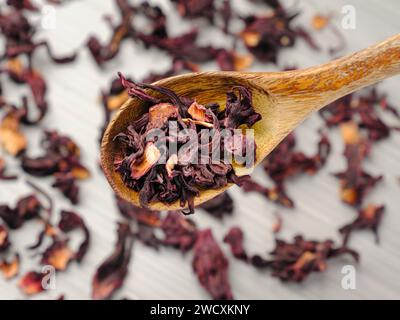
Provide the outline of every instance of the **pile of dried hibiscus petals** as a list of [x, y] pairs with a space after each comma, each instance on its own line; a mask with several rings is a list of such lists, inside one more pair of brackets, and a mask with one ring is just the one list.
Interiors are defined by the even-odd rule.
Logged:
[[[194, 197], [198, 196], [202, 188], [220, 188], [225, 186], [229, 183], [236, 183], [240, 180], [235, 174], [234, 169], [231, 163], [222, 158], [214, 159], [212, 153], [216, 147], [219, 151], [217, 155], [237, 155], [252, 158], [252, 163], [245, 162], [248, 167], [254, 164], [256, 150], [255, 141], [240, 131], [239, 135], [235, 130], [241, 126], [251, 127], [262, 118], [253, 108], [251, 92], [245, 87], [237, 86], [228, 91], [225, 110], [221, 110], [219, 104], [211, 103], [206, 106], [200, 105], [194, 100], [179, 96], [169, 89], [152, 85], [138, 84], [126, 79], [121, 75], [121, 81], [130, 96], [138, 98], [149, 106], [148, 112], [131, 122], [126, 131], [118, 134], [113, 139], [120, 144], [121, 154], [116, 155], [114, 160], [115, 170], [121, 174], [122, 179], [126, 185], [138, 193], [142, 206], [146, 206], [154, 200], [169, 204], [179, 200], [182, 207], [188, 205], [189, 213], [194, 213]], [[144, 92], [146, 88], [162, 94], [163, 98], [157, 99]], [[153, 135], [155, 129], [164, 133], [162, 138]], [[194, 139], [184, 131], [191, 129], [194, 135]], [[210, 129], [209, 137], [204, 138], [205, 129]], [[176, 123], [176, 129], [171, 128], [171, 122]], [[167, 161], [159, 162], [163, 155]], [[162, 154], [162, 147], [166, 154]], [[220, 130], [225, 130], [223, 135]], [[157, 143], [162, 143], [161, 148]], [[175, 148], [170, 148], [173, 143]], [[169, 151], [176, 149], [173, 153]]]

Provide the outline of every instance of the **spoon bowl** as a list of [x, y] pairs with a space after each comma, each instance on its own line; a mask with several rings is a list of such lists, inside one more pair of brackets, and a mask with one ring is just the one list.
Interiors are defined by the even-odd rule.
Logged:
[[[219, 103], [221, 107], [225, 108], [226, 94], [232, 87], [239, 85], [247, 87], [252, 92], [254, 110], [262, 115], [262, 120], [253, 125], [255, 142], [257, 146], [255, 165], [261, 161], [298, 125], [312, 113], [318, 110], [335, 100], [356, 90], [400, 73], [400, 34], [380, 43], [351, 55], [330, 62], [323, 65], [306, 69], [281, 72], [208, 72], [192, 73], [163, 79], [153, 84], [173, 90], [178, 95], [195, 99], [200, 104], [215, 102]], [[140, 205], [138, 193], [127, 187], [123, 182], [119, 173], [114, 170], [114, 156], [120, 152], [118, 144], [113, 142], [113, 138], [118, 134], [125, 131], [130, 123], [148, 110], [138, 98], [129, 98], [119, 110], [107, 127], [101, 144], [101, 163], [107, 179], [117, 195], [139, 207]], [[199, 197], [195, 197], [194, 202], [196, 206], [216, 196], [229, 188], [232, 183], [222, 188], [201, 190]], [[183, 209], [178, 201], [170, 204], [158, 202], [149, 203], [148, 208], [152, 210], [174, 210]], [[249, 173], [245, 170], [238, 170], [234, 170], [239, 175]], [[151, 91], [151, 95], [155, 97], [161, 97], [160, 93]]]

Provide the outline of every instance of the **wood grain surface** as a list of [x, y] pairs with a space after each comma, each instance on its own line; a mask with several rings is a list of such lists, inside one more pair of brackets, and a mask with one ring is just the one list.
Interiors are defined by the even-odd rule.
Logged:
[[[91, 280], [96, 268], [112, 251], [116, 237], [116, 222], [119, 218], [110, 187], [98, 169], [99, 155], [98, 137], [103, 115], [99, 100], [100, 89], [106, 89], [110, 80], [120, 71], [139, 80], [150, 71], [162, 71], [169, 67], [170, 59], [157, 49], [146, 50], [139, 45], [124, 44], [121, 53], [102, 70], [97, 68], [83, 45], [91, 32], [106, 40], [110, 33], [102, 18], [105, 14], [116, 11], [112, 0], [81, 0], [56, 8], [57, 25], [54, 30], [44, 30], [43, 35], [50, 39], [56, 53], [67, 53], [77, 47], [82, 47], [78, 61], [71, 65], [55, 66], [38, 56], [42, 71], [49, 82], [49, 99], [52, 107], [42, 126], [57, 129], [71, 136], [82, 145], [83, 159], [93, 173], [92, 178], [82, 184], [82, 203], [75, 208], [89, 224], [93, 239], [91, 249], [81, 265], [72, 264], [69, 270], [57, 276], [56, 289], [37, 296], [38, 299], [53, 299], [64, 293], [67, 299], [90, 299]], [[351, 239], [351, 246], [361, 252], [361, 262], [356, 267], [356, 290], [344, 290], [341, 285], [343, 265], [354, 263], [345, 257], [330, 261], [327, 272], [312, 275], [302, 284], [284, 284], [271, 276], [232, 259], [227, 247], [221, 244], [230, 260], [230, 277], [235, 299], [400, 299], [400, 183], [400, 134], [393, 134], [389, 139], [374, 146], [371, 157], [365, 165], [372, 174], [384, 174], [384, 180], [368, 197], [367, 202], [386, 204], [386, 211], [380, 230], [381, 241], [378, 246], [370, 232], [359, 232]], [[337, 180], [330, 174], [342, 169], [346, 163], [341, 155], [343, 147], [339, 130], [330, 132], [334, 153], [329, 157], [327, 166], [313, 177], [304, 176], [290, 181], [288, 191], [296, 203], [296, 210], [280, 209], [256, 194], [245, 194], [234, 186], [231, 193], [235, 202], [235, 212], [221, 222], [198, 210], [193, 218], [201, 228], [211, 227], [217, 240], [221, 241], [230, 226], [239, 225], [244, 229], [246, 245], [251, 252], [267, 252], [273, 248], [272, 227], [275, 221], [274, 212], [279, 211], [284, 219], [282, 238], [289, 239], [298, 232], [315, 239], [340, 239], [336, 229], [356, 217], [354, 211], [340, 202]], [[191, 269], [191, 255], [182, 255], [174, 250], [162, 249], [156, 252], [140, 244], [135, 244], [129, 274], [123, 287], [114, 298], [151, 299], [209, 299], [208, 295], [200, 286]], [[397, 0], [350, 0], [324, 1], [311, 0], [307, 1], [287, 1], [289, 7], [301, 8], [303, 13], [295, 22], [310, 28], [310, 20], [315, 12], [332, 13], [339, 28], [343, 5], [353, 5], [356, 10], [357, 25], [355, 30], [340, 30], [349, 44], [343, 54], [354, 52], [398, 33], [400, 29], [400, 5]], [[284, 50], [277, 61], [281, 67], [294, 66], [304, 68], [327, 62], [333, 58], [327, 52], [337, 39], [328, 30], [317, 33], [315, 37], [323, 52], [314, 52], [300, 40], [293, 49]], [[23, 254], [21, 274], [37, 266], [38, 258], [31, 258], [25, 248], [34, 242], [39, 231], [39, 225], [31, 222], [22, 229], [12, 233], [12, 241]], [[323, 121], [317, 116], [313, 116], [296, 129], [299, 149], [311, 154], [315, 152], [315, 144], [318, 139], [317, 131]], [[18, 182], [0, 182], [0, 202], [14, 203], [18, 197], [31, 191], [21, 178]], [[389, 101], [400, 108], [400, 79], [396, 77], [383, 82], [378, 88], [389, 93]], [[16, 287], [17, 279], [6, 283], [0, 276], [0, 299], [24, 298]], [[34, 180], [55, 198], [57, 209], [71, 209], [70, 203], [50, 187], [51, 179]], [[206, 29], [199, 41], [220, 46], [229, 45], [219, 32]], [[37, 155], [40, 151], [38, 144], [41, 135], [34, 129], [27, 129], [27, 137], [35, 147], [30, 152]], [[170, 26], [175, 35], [190, 26], [172, 12], [177, 22]], [[272, 64], [255, 63], [249, 71], [278, 71]], [[233, 3], [244, 14], [258, 8], [239, 0]], [[254, 174], [255, 180], [266, 181], [263, 171], [258, 169]], [[15, 93], [14, 101], [18, 101], [19, 91], [7, 87], [5, 92]], [[217, 68], [213, 62], [204, 66], [204, 71], [211, 71]], [[172, 10], [169, 1], [159, 1], [165, 10]], [[17, 163], [11, 164], [9, 171], [17, 170]], [[400, 125], [390, 117], [386, 120], [394, 125]]]

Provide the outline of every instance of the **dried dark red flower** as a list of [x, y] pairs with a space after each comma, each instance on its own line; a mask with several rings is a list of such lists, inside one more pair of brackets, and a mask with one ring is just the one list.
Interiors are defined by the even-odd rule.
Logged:
[[79, 230], [83, 233], [83, 239], [80, 244], [77, 251], [73, 255], [74, 260], [81, 262], [86, 254], [90, 244], [90, 233], [88, 228], [84, 221], [77, 213], [71, 211], [61, 210], [61, 216], [60, 220], [58, 224], [58, 228], [65, 233], [68, 233], [72, 231]]
[[124, 0], [117, 0], [115, 2], [119, 8], [119, 11], [121, 15], [121, 21], [117, 24], [113, 24], [109, 18], [109, 24], [112, 28], [112, 35], [110, 39], [107, 44], [101, 44], [100, 40], [95, 36], [91, 36], [87, 42], [87, 46], [90, 52], [98, 66], [103, 66], [105, 62], [106, 62], [114, 58], [119, 52], [122, 41], [127, 38], [131, 37], [133, 33], [132, 18], [134, 10], [128, 3], [128, 1]]
[[382, 176], [373, 176], [367, 172], [362, 168], [362, 164], [365, 157], [369, 154], [370, 148], [369, 142], [361, 138], [356, 124], [352, 122], [342, 123], [341, 126], [342, 135], [345, 143], [345, 149], [344, 153], [347, 163], [347, 167], [344, 171], [334, 174], [340, 181], [340, 186], [341, 190], [340, 192], [342, 201], [345, 203], [356, 207], [362, 204], [363, 200], [368, 193], [382, 178]]
[[55, 180], [53, 184], [52, 183], [52, 187], [59, 189], [64, 195], [64, 196], [70, 200], [72, 204], [78, 204], [79, 200], [79, 188], [77, 184], [77, 182], [74, 176], [70, 173], [57, 173], [59, 174], [55, 174]]
[[67, 240], [59, 240], [54, 238], [52, 243], [43, 253], [41, 261], [41, 265], [50, 265], [54, 267], [58, 271], [64, 271], [72, 260], [74, 255], [73, 251], [70, 248]]
[[17, 202], [14, 208], [12, 208], [7, 205], [0, 205], [0, 216], [10, 229], [17, 229], [21, 227], [25, 222], [31, 219], [38, 218], [41, 216], [41, 211], [43, 207], [37, 196], [32, 194], [21, 198]]
[[302, 282], [311, 272], [321, 272], [326, 270], [328, 259], [346, 254], [351, 255], [358, 263], [359, 257], [357, 252], [345, 246], [335, 247], [334, 242], [330, 240], [321, 241], [305, 240], [299, 235], [294, 237], [294, 241], [291, 243], [278, 239], [275, 240], [275, 249], [269, 254], [273, 257], [269, 259], [265, 259], [258, 255], [253, 256], [251, 260], [253, 265], [258, 268], [271, 268], [273, 272], [272, 275], [279, 278], [283, 281]]
[[128, 224], [120, 223], [118, 225], [118, 239], [114, 251], [97, 269], [92, 282], [92, 295], [93, 299], [107, 299], [111, 297], [117, 289], [121, 287], [128, 272], [128, 268], [133, 244], [133, 234]]
[[200, 283], [209, 293], [214, 299], [233, 299], [230, 284], [228, 278], [228, 271], [229, 263], [224, 254], [215, 240], [210, 229], [198, 231], [196, 242], [194, 248], [194, 254], [192, 263], [193, 269], [198, 278]]
[[381, 222], [385, 210], [385, 206], [379, 205], [370, 204], [365, 208], [359, 210], [358, 215], [355, 220], [348, 224], [340, 228], [339, 230], [343, 235], [344, 239], [343, 241], [345, 245], [347, 244], [351, 235], [353, 231], [357, 230], [366, 229], [370, 229], [374, 233], [376, 242], [379, 243], [378, 228]]
[[247, 261], [248, 257], [243, 245], [243, 231], [238, 227], [231, 227], [228, 232], [225, 236], [223, 240], [223, 241], [229, 245], [232, 253], [237, 259]]
[[314, 50], [320, 50], [314, 42], [310, 35], [301, 27], [292, 27], [291, 23], [294, 18], [298, 16], [298, 13], [292, 14], [288, 13], [280, 4], [278, 1], [274, 1], [273, 11], [269, 15], [259, 16], [252, 15], [244, 18], [245, 27], [240, 36], [249, 51], [261, 61], [276, 63], [278, 52], [283, 48], [292, 47], [297, 39], [300, 38], [304, 39]]
[[321, 109], [320, 114], [329, 128], [345, 122], [351, 121], [357, 124], [360, 129], [367, 132], [369, 141], [373, 142], [387, 138], [390, 134], [391, 130], [396, 129], [396, 127], [392, 127], [386, 124], [380, 115], [377, 111], [379, 107], [383, 110], [389, 112], [399, 118], [398, 110], [388, 103], [386, 95], [378, 92], [378, 91], [375, 87], [367, 91], [363, 91], [362, 93], [355, 93], [348, 95], [333, 102], [325, 108]]
[[70, 137], [60, 134], [56, 131], [46, 130], [42, 142], [42, 146], [44, 150], [43, 155], [34, 158], [27, 156], [22, 156], [21, 166], [24, 171], [34, 176], [41, 177], [54, 175], [56, 179], [52, 186], [57, 188], [74, 204], [78, 203], [79, 188], [76, 182], [88, 178], [90, 174], [87, 168], [81, 163], [80, 156], [80, 150], [78, 146]]
[[163, 220], [161, 225], [161, 229], [164, 233], [164, 237], [162, 240], [162, 244], [169, 246], [175, 247], [179, 249], [183, 252], [186, 252], [192, 248], [196, 240], [197, 234], [197, 229], [195, 223], [191, 220], [183, 216], [180, 212], [174, 211], [170, 211]]
[[204, 203], [202, 203], [199, 207], [203, 209], [210, 214], [215, 217], [219, 219], [221, 219], [226, 215], [231, 215], [233, 211], [234, 206], [233, 200], [227, 191], [225, 191], [225, 192]]

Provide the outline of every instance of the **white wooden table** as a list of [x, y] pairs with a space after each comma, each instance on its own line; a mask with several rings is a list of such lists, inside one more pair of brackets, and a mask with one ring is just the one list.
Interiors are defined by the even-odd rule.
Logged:
[[[39, 299], [52, 299], [65, 292], [67, 299], [89, 299], [91, 290], [91, 280], [96, 268], [112, 251], [116, 236], [115, 223], [119, 218], [110, 189], [97, 167], [99, 155], [98, 137], [103, 115], [98, 101], [99, 89], [105, 88], [117, 71], [122, 71], [139, 80], [151, 70], [160, 72], [169, 66], [169, 58], [156, 49], [146, 50], [130, 43], [123, 46], [122, 52], [101, 71], [96, 67], [86, 49], [82, 49], [76, 63], [63, 66], [55, 66], [47, 61], [44, 54], [39, 63], [49, 83], [49, 99], [52, 107], [42, 127], [54, 128], [73, 137], [82, 145], [84, 162], [89, 166], [93, 174], [92, 178], [81, 185], [81, 203], [75, 210], [82, 214], [91, 229], [92, 246], [81, 266], [73, 264], [68, 271], [57, 276], [56, 290], [39, 295]], [[262, 272], [231, 258], [230, 279], [235, 299], [392, 299], [400, 297], [400, 186], [397, 179], [400, 174], [400, 134], [395, 135], [374, 146], [371, 159], [365, 165], [371, 173], [384, 173], [385, 179], [370, 195], [367, 202], [385, 203], [387, 210], [380, 229], [381, 245], [376, 245], [371, 232], [357, 232], [351, 240], [351, 246], [361, 252], [361, 264], [357, 267], [356, 290], [344, 290], [341, 286], [341, 267], [353, 263], [351, 259], [341, 258], [330, 261], [328, 270], [322, 274], [312, 274], [303, 284], [284, 284], [266, 272]], [[279, 209], [285, 219], [281, 237], [289, 239], [297, 232], [316, 239], [330, 238], [340, 241], [337, 228], [352, 220], [356, 213], [338, 200], [338, 181], [329, 174], [341, 170], [345, 163], [342, 155], [342, 142], [338, 131], [332, 131], [333, 152], [326, 167], [314, 177], [301, 177], [289, 183], [289, 192], [297, 206], [296, 210]], [[175, 250], [165, 249], [156, 252], [139, 244], [135, 245], [129, 273], [124, 286], [115, 296], [137, 299], [209, 299], [208, 295], [200, 286], [191, 269], [191, 254], [183, 256]], [[290, 1], [303, 9], [303, 14], [295, 21], [310, 28], [310, 19], [315, 12], [334, 13], [339, 26], [342, 5], [351, 4], [356, 8], [356, 30], [341, 30], [348, 41], [346, 52], [352, 52], [384, 39], [400, 31], [400, 3], [396, 0], [347, 0], [304, 1]], [[257, 194], [245, 194], [235, 187], [230, 191], [235, 201], [234, 216], [221, 222], [199, 210], [193, 218], [201, 228], [211, 227], [219, 242], [230, 226], [239, 224], [245, 232], [246, 246], [253, 252], [265, 253], [273, 247], [272, 229], [276, 207]], [[115, 12], [113, 1], [99, 0], [81, 0], [56, 8], [56, 29], [43, 31], [58, 54], [67, 53], [85, 42], [90, 32], [108, 38], [109, 30], [102, 19], [103, 14]], [[295, 49], [288, 49], [279, 56], [280, 65], [310, 66], [329, 60], [329, 55], [314, 52], [300, 40]], [[37, 259], [29, 258], [24, 248], [33, 242], [39, 229], [39, 224], [29, 223], [20, 230], [12, 233], [12, 240], [24, 255], [21, 274], [39, 265]], [[322, 121], [316, 116], [304, 123], [297, 131], [299, 148], [311, 153], [315, 152], [316, 131]], [[17, 198], [30, 191], [21, 178], [18, 183], [0, 183], [0, 202], [14, 203]], [[390, 101], [400, 108], [400, 77], [384, 81], [379, 87], [390, 93]], [[16, 286], [17, 280], [6, 282], [0, 276], [0, 299], [23, 298]], [[51, 179], [35, 179], [37, 183], [50, 192], [56, 200], [57, 208], [71, 208], [70, 203], [49, 186]], [[224, 46], [221, 35], [213, 30], [200, 40]], [[317, 42], [326, 49], [333, 40], [329, 32], [316, 35]], [[177, 17], [178, 23], [170, 27], [177, 33], [190, 25]], [[37, 130], [28, 129], [28, 137], [35, 146], [40, 138]], [[273, 70], [272, 65], [256, 63], [251, 70]], [[241, 1], [233, 1], [244, 12], [251, 10]], [[163, 8], [170, 10], [169, 1], [160, 1]], [[215, 65], [210, 63], [204, 69], [216, 69]], [[226, 255], [231, 257], [228, 248], [223, 245]], [[258, 169], [257, 179], [265, 174]], [[9, 92], [21, 93], [10, 87]], [[17, 168], [16, 164], [9, 169]]]

